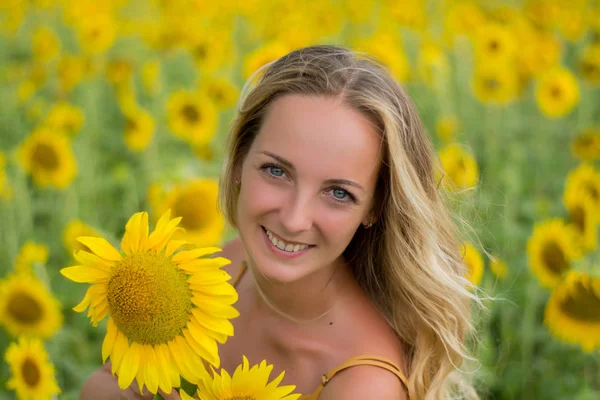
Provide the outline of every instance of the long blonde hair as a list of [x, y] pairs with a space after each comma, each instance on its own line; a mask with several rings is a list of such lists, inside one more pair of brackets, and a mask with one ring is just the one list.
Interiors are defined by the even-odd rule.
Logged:
[[220, 206], [230, 225], [236, 226], [237, 187], [234, 180], [259, 130], [267, 108], [275, 99], [288, 94], [296, 94], [334, 97], [368, 116], [382, 134], [384, 155], [376, 188], [376, 223], [370, 228], [359, 227], [344, 254], [357, 280], [372, 298], [406, 347], [408, 361], [410, 398], [418, 399], [477, 398], [476, 394], [460, 370], [465, 359], [472, 359], [465, 345], [468, 333], [472, 333], [471, 310], [472, 300], [478, 301], [465, 277], [466, 269], [460, 249], [460, 236], [436, 181], [437, 156], [412, 102], [405, 92], [378, 63], [370, 58], [336, 46], [313, 46], [294, 51], [267, 66], [256, 84], [240, 101], [238, 117], [233, 125], [220, 181]]

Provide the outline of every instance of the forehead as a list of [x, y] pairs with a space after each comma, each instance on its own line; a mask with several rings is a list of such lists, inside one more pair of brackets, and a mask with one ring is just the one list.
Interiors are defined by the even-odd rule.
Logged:
[[366, 116], [335, 98], [297, 95], [288, 95], [273, 101], [262, 123], [260, 131], [255, 140], [252, 151], [270, 151], [291, 161], [297, 169], [318, 173], [325, 178], [333, 178], [361, 180], [366, 185], [378, 171], [380, 163], [380, 148], [381, 136]]

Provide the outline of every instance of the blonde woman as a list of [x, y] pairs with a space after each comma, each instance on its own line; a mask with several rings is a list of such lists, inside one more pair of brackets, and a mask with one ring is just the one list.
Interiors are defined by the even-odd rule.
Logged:
[[[264, 359], [275, 365], [274, 374], [286, 370], [282, 384], [294, 384], [304, 400], [345, 400], [477, 398], [473, 389], [463, 377], [461, 365], [469, 355], [463, 343], [471, 330], [470, 301], [477, 300], [470, 290], [461, 256], [459, 236], [441, 196], [436, 177], [436, 154], [409, 97], [381, 66], [371, 60], [336, 46], [315, 46], [294, 51], [268, 66], [254, 88], [243, 99], [232, 132], [221, 178], [220, 194], [223, 213], [240, 236], [225, 246], [222, 255], [233, 261], [227, 268], [239, 292], [238, 309], [241, 316], [234, 320], [235, 335], [219, 348], [222, 368], [232, 372], [245, 354], [253, 365]], [[84, 385], [82, 399], [110, 398], [120, 392], [107, 367], [94, 374]], [[136, 398], [131, 389], [120, 393], [125, 398]], [[179, 398], [175, 392], [166, 397]]]

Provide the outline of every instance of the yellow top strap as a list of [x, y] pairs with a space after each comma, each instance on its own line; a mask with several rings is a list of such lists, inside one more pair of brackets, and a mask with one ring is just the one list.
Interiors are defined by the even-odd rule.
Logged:
[[354, 366], [365, 365], [369, 365], [379, 367], [388, 370], [399, 378], [406, 388], [408, 388], [408, 384], [407, 379], [396, 364], [386, 358], [368, 355], [361, 355], [349, 359], [333, 369], [322, 375], [321, 379], [322, 383], [312, 394], [301, 397], [301, 400], [317, 400], [322, 390], [337, 373], [343, 370]]

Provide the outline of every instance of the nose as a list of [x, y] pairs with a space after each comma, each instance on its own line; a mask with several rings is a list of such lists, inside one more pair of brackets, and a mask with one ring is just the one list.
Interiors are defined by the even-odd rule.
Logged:
[[281, 208], [281, 226], [286, 229], [287, 233], [292, 234], [308, 230], [312, 227], [313, 221], [313, 206], [310, 198], [305, 192], [304, 194], [296, 190], [297, 191], [292, 191]]

